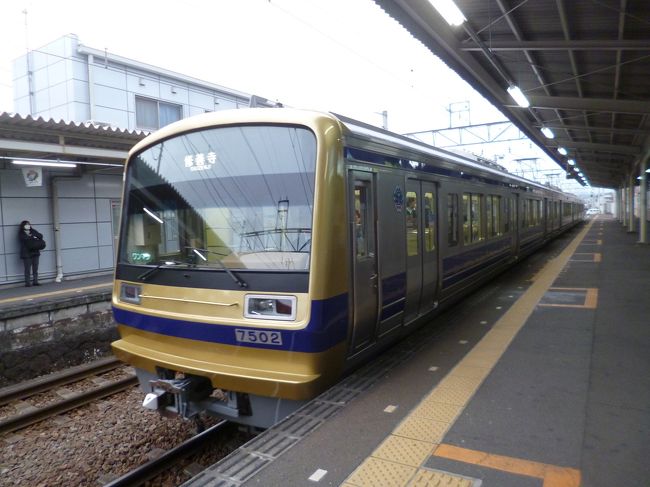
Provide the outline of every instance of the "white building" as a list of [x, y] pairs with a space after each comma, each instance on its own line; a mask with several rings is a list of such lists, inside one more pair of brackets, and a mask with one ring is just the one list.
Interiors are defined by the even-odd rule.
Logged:
[[264, 99], [110, 53], [82, 45], [76, 35], [70, 34], [19, 58], [14, 63], [14, 112], [50, 119], [80, 122], [92, 121], [100, 125], [105, 124], [127, 130], [141, 130], [152, 131], [179, 119], [206, 112], [260, 104], [268, 106], [268, 102]]

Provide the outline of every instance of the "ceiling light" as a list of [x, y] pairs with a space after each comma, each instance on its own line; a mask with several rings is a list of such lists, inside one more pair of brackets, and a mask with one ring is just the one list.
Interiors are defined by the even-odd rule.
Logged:
[[575, 160], [573, 159], [568, 159], [568, 161], [567, 161], [570, 166], [575, 166]]
[[56, 162], [51, 162], [35, 160], [12, 160], [12, 163], [18, 165], [40, 166], [43, 167], [58, 167], [75, 168], [76, 164], [72, 163]]
[[568, 152], [567, 151], [564, 147], [558, 147], [557, 151], [558, 151], [561, 155], [566, 156]]
[[461, 11], [456, 5], [453, 0], [429, 0], [431, 4], [445, 20], [450, 26], [460, 26], [467, 20]]
[[513, 99], [520, 107], [524, 108], [528, 108], [530, 105], [530, 103], [524, 94], [518, 86], [511, 84], [507, 90], [510, 95]]
[[546, 127], [542, 127], [541, 131], [544, 136], [549, 139], [553, 139], [555, 136], [553, 132], [550, 128]]

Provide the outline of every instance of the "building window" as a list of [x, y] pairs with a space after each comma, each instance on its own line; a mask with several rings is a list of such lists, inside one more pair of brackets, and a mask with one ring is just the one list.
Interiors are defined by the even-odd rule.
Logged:
[[182, 106], [151, 99], [136, 97], [136, 126], [138, 129], [151, 130], [156, 130], [173, 122], [180, 120], [182, 117]]

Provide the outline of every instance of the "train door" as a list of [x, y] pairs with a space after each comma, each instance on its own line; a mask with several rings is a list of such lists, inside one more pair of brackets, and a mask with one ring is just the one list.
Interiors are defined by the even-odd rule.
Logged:
[[416, 180], [407, 180], [406, 187], [405, 231], [407, 262], [407, 278], [406, 297], [404, 321], [408, 323], [418, 316], [434, 308], [437, 302], [438, 282], [438, 259], [437, 202], [436, 189], [434, 183]]
[[378, 317], [378, 286], [377, 247], [375, 223], [376, 210], [374, 192], [375, 188], [373, 174], [359, 171], [350, 171], [350, 205], [351, 236], [353, 283], [353, 298], [351, 350], [353, 352], [361, 349], [368, 345], [374, 338]]

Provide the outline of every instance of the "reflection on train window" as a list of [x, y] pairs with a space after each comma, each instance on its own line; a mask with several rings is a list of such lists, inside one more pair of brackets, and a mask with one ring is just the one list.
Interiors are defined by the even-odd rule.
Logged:
[[505, 235], [510, 232], [510, 224], [512, 216], [512, 198], [506, 198], [505, 203], [503, 215], [503, 220], [504, 224], [503, 226]]
[[427, 192], [424, 195], [424, 249], [426, 253], [435, 250], [435, 225], [436, 219], [435, 202], [433, 193]]
[[417, 208], [417, 193], [409, 190], [406, 194], [406, 231], [407, 253], [408, 256], [414, 256], [418, 255], [418, 231]]
[[488, 195], [486, 198], [487, 237], [489, 238], [501, 235], [501, 197], [497, 195]]
[[369, 206], [369, 188], [361, 182], [357, 182], [355, 187], [354, 194], [355, 231], [356, 251], [356, 257], [359, 259], [371, 256], [374, 252], [374, 238], [372, 232], [372, 220]]
[[467, 244], [477, 242], [484, 239], [482, 228], [482, 207], [483, 195], [467, 193], [463, 193], [464, 218], [463, 223], [464, 243]]
[[458, 194], [448, 194], [447, 201], [447, 225], [448, 233], [447, 237], [448, 242], [448, 246], [454, 246], [458, 244]]

